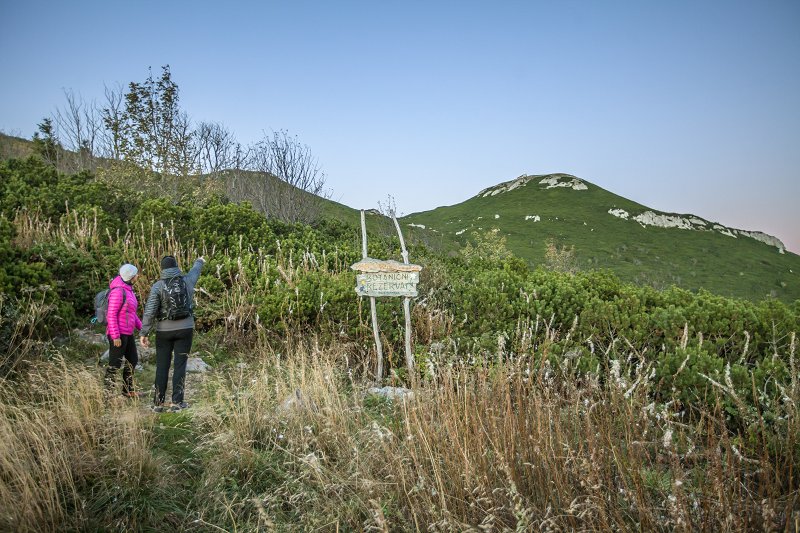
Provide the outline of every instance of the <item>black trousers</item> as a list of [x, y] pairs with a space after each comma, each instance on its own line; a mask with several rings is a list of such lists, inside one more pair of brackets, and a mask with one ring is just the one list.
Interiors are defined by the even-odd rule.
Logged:
[[107, 389], [113, 389], [118, 371], [122, 366], [123, 384], [122, 390], [124, 394], [134, 390], [133, 377], [135, 368], [138, 363], [138, 355], [134, 335], [120, 335], [121, 345], [118, 347], [114, 346], [113, 340], [108, 334], [107, 336], [109, 343], [109, 360], [104, 379], [105, 385]]
[[174, 355], [174, 362], [172, 388], [172, 402], [178, 404], [184, 401], [184, 390], [186, 367], [193, 339], [193, 328], [172, 331], [156, 331], [156, 360], [155, 393], [154, 402], [156, 406], [164, 403], [171, 361]]

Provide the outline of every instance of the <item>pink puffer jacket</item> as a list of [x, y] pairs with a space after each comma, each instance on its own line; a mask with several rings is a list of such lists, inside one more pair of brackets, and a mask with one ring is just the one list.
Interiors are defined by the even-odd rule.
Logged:
[[[122, 335], [132, 335], [135, 330], [141, 330], [142, 323], [137, 314], [138, 308], [138, 302], [132, 287], [124, 282], [119, 275], [111, 281], [108, 302], [107, 327], [106, 332], [112, 339], [118, 339]], [[125, 302], [123, 309], [123, 293]]]

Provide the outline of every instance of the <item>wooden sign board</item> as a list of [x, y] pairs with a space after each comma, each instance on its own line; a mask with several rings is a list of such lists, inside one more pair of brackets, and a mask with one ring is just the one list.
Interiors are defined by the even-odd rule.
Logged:
[[385, 261], [367, 258], [351, 266], [352, 269], [360, 272], [357, 276], [356, 292], [359, 296], [382, 297], [414, 297], [418, 295], [416, 287], [419, 281], [419, 271], [423, 268], [419, 265], [401, 263], [391, 260]]
[[378, 297], [387, 296], [394, 296], [415, 297], [418, 295], [417, 290], [417, 284], [419, 281], [419, 272], [399, 272], [395, 273], [379, 272], [374, 273], [363, 273], [357, 275], [357, 281], [356, 292], [361, 296], [374, 296]]

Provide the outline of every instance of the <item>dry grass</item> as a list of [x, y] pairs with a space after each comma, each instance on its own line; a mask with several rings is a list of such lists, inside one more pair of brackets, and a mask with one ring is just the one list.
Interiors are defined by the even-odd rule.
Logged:
[[[231, 289], [222, 301], [226, 346], [247, 346], [247, 353], [229, 353], [231, 358], [244, 357], [250, 366], [217, 373], [197, 396], [201, 402], [187, 413], [154, 415], [128, 405], [105, 404], [98, 374], [57, 361], [31, 364], [26, 377], [0, 381], [0, 530], [27, 531], [174, 529], [245, 531], [259, 530], [480, 531], [646, 530], [683, 531], [800, 531], [800, 486], [794, 466], [800, 459], [800, 388], [793, 339], [788, 353], [775, 355], [789, 362], [789, 378], [777, 384], [782, 397], [752, 402], [769, 413], [747, 408], [724, 380], [714, 382], [711, 409], [689, 411], [668, 398], [655, 402], [652, 367], [629, 363], [621, 348], [608, 347], [609, 368], [596, 374], [551, 368], [542, 357], [558, 334], [547, 321], [520, 324], [513, 343], [526, 356], [512, 357], [499, 339], [496, 356], [452, 353], [458, 346], [437, 345], [411, 398], [394, 402], [367, 392], [370, 369], [363, 364], [363, 347], [339, 344], [324, 346], [298, 334], [276, 350], [260, 329], [245, 331], [254, 311], [245, 294], [258, 288], [242, 266], [229, 272]], [[153, 225], [125, 235], [100, 235], [86, 219], [67, 217], [54, 226], [21, 213], [14, 224], [26, 244], [56, 236], [82, 246], [103, 239], [122, 244], [124, 257], [136, 258], [144, 279], [156, 277], [159, 257], [171, 252], [186, 266], [198, 255], [215, 253], [176, 241], [172, 229]], [[451, 318], [419, 305], [413, 316], [422, 341], [433, 343], [453, 328]], [[312, 258], [278, 254], [277, 271], [287, 285], [300, 270], [318, 268]], [[21, 329], [14, 343], [16, 353], [31, 349]], [[735, 432], [726, 420], [731, 415], [744, 422]], [[267, 261], [257, 264], [258, 276], [266, 278]], [[247, 342], [231, 342], [241, 335]]]
[[[202, 401], [186, 414], [156, 416], [129, 405], [105, 405], [98, 376], [60, 361], [35, 365], [25, 382], [4, 382], [0, 397], [0, 530], [46, 531], [100, 528], [132, 530], [172, 523], [172, 527], [230, 531], [320, 529], [388, 531], [677, 530], [693, 531], [796, 530], [800, 516], [795, 462], [798, 456], [797, 390], [790, 387], [780, 409], [781, 425], [758, 421], [749, 434], [731, 434], [719, 409], [688, 418], [682, 412], [650, 402], [648, 369], [613, 368], [607, 375], [579, 380], [526, 357], [491, 366], [437, 365], [431, 377], [418, 383], [411, 398], [392, 401], [367, 392], [369, 369], [348, 367], [349, 354], [341, 347], [317, 348], [313, 342], [296, 343], [292, 353], [276, 353], [265, 347], [249, 354], [249, 366], [217, 373], [197, 395]], [[181, 426], [180, 437], [165, 437], [165, 425]]]
[[120, 511], [120, 506], [110, 505], [104, 500], [126, 495], [130, 497], [138, 491], [151, 492], [158, 483], [158, 473], [163, 467], [150, 453], [150, 421], [137, 410], [121, 402], [105, 402], [98, 376], [56, 360], [52, 363], [41, 363], [32, 368], [26, 380], [2, 383], [0, 393], [0, 531], [53, 531], [76, 530], [99, 524], [113, 528], [134, 529], [142, 519], [140, 513]]
[[[210, 485], [209, 498], [225, 494], [232, 513], [226, 518], [207, 508], [209, 523], [214, 515], [223, 527], [298, 523], [310, 528], [336, 525], [354, 529], [493, 531], [508, 530], [705, 530], [710, 531], [791, 530], [800, 519], [797, 482], [791, 460], [797, 458], [797, 411], [791, 404], [785, 406], [786, 433], [763, 426], [756, 433], [762, 440], [751, 443], [727, 430], [721, 411], [706, 412], [689, 422], [681, 413], [649, 402], [647, 376], [634, 376], [635, 388], [608, 374], [605, 386], [595, 379], [576, 381], [573, 376], [552, 374], [546, 366], [531, 368], [529, 359], [492, 367], [442, 367], [433, 379], [419, 385], [413, 398], [395, 405], [367, 393], [343, 368], [344, 354], [333, 348], [322, 352], [302, 350], [263, 366], [258, 372], [245, 372], [216, 389], [215, 404], [224, 407], [201, 417], [211, 457], [206, 475], [222, 482]], [[240, 498], [234, 502], [226, 486], [235, 481]], [[280, 408], [287, 397], [293, 406]]]

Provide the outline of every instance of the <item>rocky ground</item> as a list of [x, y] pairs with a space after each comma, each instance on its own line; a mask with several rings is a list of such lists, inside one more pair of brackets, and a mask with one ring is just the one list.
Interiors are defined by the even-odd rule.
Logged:
[[[72, 333], [72, 337], [92, 347], [86, 357], [85, 364], [89, 367], [97, 367], [100, 376], [107, 365], [109, 352], [107, 339], [105, 335], [88, 329], [74, 329]], [[152, 340], [149, 348], [142, 346], [137, 337], [136, 343], [139, 362], [136, 368], [135, 388], [145, 395], [144, 399], [149, 399], [152, 392], [155, 373], [155, 349]], [[212, 371], [212, 367], [205, 362], [195, 351], [190, 355], [187, 365], [186, 388], [186, 400], [191, 404], [206, 374]], [[171, 387], [172, 371], [168, 382], [167, 397], [171, 395]]]

